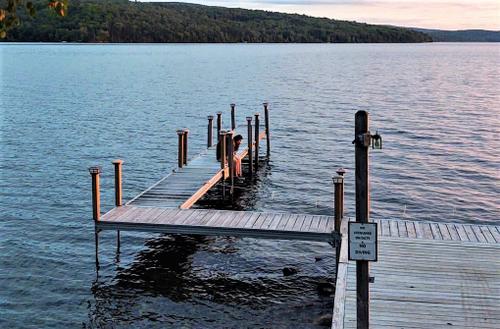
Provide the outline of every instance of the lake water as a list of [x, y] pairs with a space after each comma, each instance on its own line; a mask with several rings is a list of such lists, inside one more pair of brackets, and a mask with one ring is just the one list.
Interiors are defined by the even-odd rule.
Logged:
[[[186, 127], [191, 131], [190, 150], [193, 155], [205, 148], [207, 115], [223, 110], [226, 127], [229, 121], [229, 103], [236, 102], [238, 121], [260, 110], [262, 101], [270, 101], [272, 129], [272, 160], [255, 185], [244, 191], [236, 206], [241, 209], [271, 210], [332, 215], [332, 175], [338, 167], [346, 167], [346, 210], [349, 217], [354, 215], [353, 122], [356, 109], [369, 110], [372, 130], [382, 134], [385, 149], [371, 152], [372, 217], [492, 224], [500, 218], [499, 194], [500, 162], [500, 44], [289, 45], [94, 45], [8, 44], [0, 44], [1, 65], [0, 222], [0, 328], [127, 328], [131, 327], [164, 328], [318, 328], [313, 319], [332, 310], [332, 298], [318, 292], [318, 286], [334, 280], [334, 256], [331, 248], [325, 244], [229, 238], [174, 237], [137, 233], [123, 233], [121, 258], [116, 260], [114, 231], [101, 233], [100, 255], [101, 267], [97, 278], [94, 262], [94, 227], [91, 216], [89, 165], [103, 165], [102, 194], [104, 211], [114, 206], [112, 158], [124, 159], [124, 198], [130, 199], [176, 166], [176, 129]], [[287, 265], [299, 269], [298, 275], [284, 277], [281, 269]]]

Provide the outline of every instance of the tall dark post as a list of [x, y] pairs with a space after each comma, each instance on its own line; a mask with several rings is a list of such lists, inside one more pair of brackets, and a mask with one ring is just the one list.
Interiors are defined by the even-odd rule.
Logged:
[[255, 141], [255, 161], [254, 159], [255, 165], [255, 171], [259, 170], [258, 169], [259, 163], [259, 133], [260, 135], [259, 128], [259, 113], [255, 113], [255, 137], [254, 135]]
[[[221, 158], [220, 159], [221, 165], [221, 169], [225, 170], [227, 158], [226, 153], [226, 131], [222, 130], [221, 130], [219, 135], [220, 143], [220, 154]], [[226, 177], [225, 172], [223, 178], [225, 179]]]
[[[122, 206], [122, 166], [123, 162], [121, 159], [117, 159], [112, 161], [113, 166], [114, 164], [115, 180], [115, 204], [117, 207]], [[120, 230], [117, 230], [117, 253], [119, 253], [120, 249]]]
[[184, 133], [183, 140], [183, 164], [186, 165], [187, 165], [188, 149], [188, 139], [189, 131], [188, 129], [184, 129], [183, 132]]
[[[356, 222], [369, 223], [370, 200], [369, 189], [369, 159], [368, 152], [370, 144], [369, 125], [369, 114], [365, 111], [358, 111], [355, 115], [355, 168], [356, 190]], [[368, 261], [357, 261], [356, 268], [357, 298], [357, 329], [369, 329], [369, 265]]]
[[[218, 138], [220, 138], [220, 134], [222, 129], [222, 112], [218, 112], [216, 113], [217, 115], [217, 134]], [[219, 140], [218, 141], [219, 143]]]
[[184, 159], [184, 131], [182, 130], [177, 130], [178, 138], [178, 167], [181, 168], [183, 167]]
[[249, 168], [248, 172], [248, 176], [251, 177], [253, 176], [253, 144], [252, 117], [251, 116], [247, 117], [246, 116], [247, 124], [247, 130], [248, 150], [248, 164], [249, 162], [248, 168]]
[[226, 142], [227, 154], [229, 173], [230, 182], [231, 188], [230, 193], [233, 194], [234, 186], [234, 177], [235, 171], [234, 154], [233, 135], [233, 131], [228, 131], [226, 134]]
[[213, 146], [213, 119], [214, 119], [213, 115], [209, 115], [208, 118], [208, 126], [207, 143], [207, 148], [209, 148]]
[[267, 103], [263, 103], [264, 109], [265, 119], [266, 139], [266, 144], [267, 148], [266, 149], [266, 155], [268, 160], [270, 156], [270, 129], [269, 112], [268, 103], [266, 102]]
[[[341, 222], [343, 217], [343, 209], [344, 197], [343, 190], [344, 180], [343, 176], [339, 175], [333, 177], [334, 189], [334, 219], [335, 221], [334, 226], [335, 232], [340, 233]], [[339, 259], [340, 253], [340, 244], [336, 244], [336, 267], [338, 268]]]
[[233, 102], [231, 105], [230, 103], [231, 109], [231, 130], [233, 130], [234, 131], [236, 127], [235, 110], [235, 105]]
[[93, 220], [97, 222], [100, 218], [100, 174], [101, 172], [100, 167], [96, 166], [91, 166], [93, 167], [88, 168], [92, 178], [92, 196], [93, 216]]

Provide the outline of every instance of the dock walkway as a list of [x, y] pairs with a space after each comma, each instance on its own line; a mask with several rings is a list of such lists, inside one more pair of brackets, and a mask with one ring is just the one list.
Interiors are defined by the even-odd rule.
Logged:
[[[500, 226], [476, 225], [395, 220], [379, 220], [379, 246], [378, 261], [371, 263], [370, 274], [375, 280], [370, 286], [370, 328], [500, 328]], [[334, 309], [334, 322], [332, 328], [356, 328], [356, 262], [348, 260], [341, 261], [337, 284], [339, 288], [338, 294], [342, 295]]]

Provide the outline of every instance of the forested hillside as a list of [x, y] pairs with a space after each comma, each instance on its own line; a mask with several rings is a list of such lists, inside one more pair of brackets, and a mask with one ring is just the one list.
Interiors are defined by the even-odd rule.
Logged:
[[46, 1], [37, 0], [33, 2], [38, 11], [34, 18], [26, 16], [21, 17], [21, 25], [9, 31], [6, 41], [85, 42], [427, 42], [432, 40], [428, 35], [408, 29], [351, 22], [263, 11], [214, 7], [183, 3], [156, 3], [130, 2], [126, 0], [71, 0], [67, 16], [59, 17], [47, 8]]

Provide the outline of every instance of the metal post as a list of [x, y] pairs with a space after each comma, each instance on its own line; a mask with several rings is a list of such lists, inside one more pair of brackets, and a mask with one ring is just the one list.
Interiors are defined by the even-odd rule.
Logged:
[[259, 170], [258, 169], [259, 163], [259, 113], [255, 113], [255, 137], [254, 135], [255, 141], [255, 161], [254, 159], [255, 165], [255, 171]]
[[184, 159], [184, 154], [183, 156], [184, 150], [184, 140], [183, 142], [184, 136], [184, 131], [182, 130], [177, 130], [178, 138], [178, 167], [181, 168], [183, 167]]
[[229, 105], [231, 106], [231, 130], [233, 130], [234, 131], [236, 127], [235, 112], [235, 104], [233, 103]]
[[213, 146], [213, 115], [209, 115], [208, 118], [208, 126], [207, 143], [207, 148], [209, 148]]
[[[216, 113], [217, 117], [217, 134], [218, 138], [220, 138], [220, 134], [222, 129], [222, 112], [218, 112]], [[219, 143], [219, 140], [218, 141]]]
[[100, 218], [100, 175], [101, 171], [100, 167], [96, 166], [91, 166], [93, 167], [88, 168], [92, 178], [92, 196], [93, 216], [93, 220], [97, 222]]
[[188, 139], [189, 131], [188, 129], [184, 129], [183, 132], [184, 132], [183, 141], [183, 164], [186, 165], [187, 165], [188, 149]]
[[270, 156], [270, 131], [269, 112], [268, 103], [266, 102], [267, 103], [263, 103], [264, 109], [265, 119], [266, 139], [266, 144], [267, 148], [266, 149], [266, 155], [268, 160]]
[[[356, 222], [369, 223], [370, 198], [369, 191], [369, 158], [368, 153], [370, 143], [369, 132], [369, 114], [365, 111], [358, 111], [355, 115], [355, 166], [356, 188]], [[356, 268], [357, 300], [357, 329], [369, 329], [369, 265], [368, 261], [357, 261]]]
[[233, 135], [233, 131], [229, 131], [226, 135], [226, 142], [227, 154], [229, 173], [230, 182], [231, 188], [230, 193], [233, 194], [234, 186], [234, 176], [235, 172], [234, 163], [234, 152]]
[[252, 116], [246, 117], [247, 122], [247, 126], [248, 152], [248, 164], [249, 162], [248, 168], [249, 168], [248, 172], [248, 176], [251, 177], [253, 176], [253, 144], [252, 117], [250, 117]]

